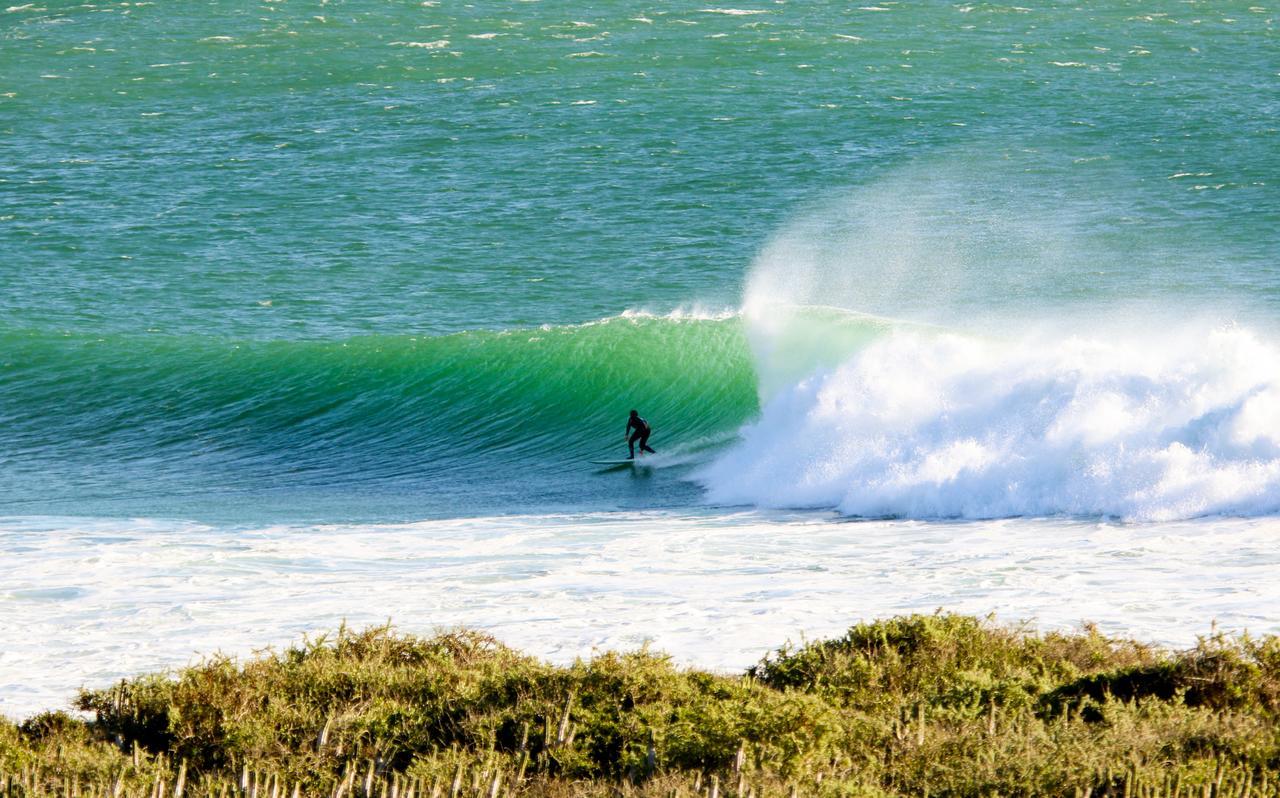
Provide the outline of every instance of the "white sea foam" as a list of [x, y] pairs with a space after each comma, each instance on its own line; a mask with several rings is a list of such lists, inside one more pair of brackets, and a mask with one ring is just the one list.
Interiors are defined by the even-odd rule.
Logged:
[[770, 507], [826, 507], [861, 516], [984, 518], [1065, 514], [1115, 516], [1140, 520], [1167, 520], [1215, 514], [1252, 515], [1280, 512], [1280, 349], [1245, 329], [1185, 330], [1154, 337], [1077, 335], [1063, 339], [1026, 339], [1010, 342], [925, 330], [892, 331], [861, 348], [839, 364], [778, 389], [737, 444], [701, 473], [712, 502]]
[[735, 317], [739, 313], [736, 309], [720, 307], [714, 307], [698, 304], [680, 305], [672, 310], [664, 312], [641, 309], [625, 309], [618, 317], [626, 319], [645, 319], [662, 318], [675, 321], [698, 320], [720, 321]]
[[461, 624], [489, 630], [509, 644], [562, 663], [598, 649], [633, 649], [648, 641], [685, 663], [724, 669], [742, 669], [785, 640], [832, 635], [858, 620], [943, 607], [971, 613], [997, 612], [1005, 620], [1034, 619], [1042, 628], [1069, 628], [1091, 619], [1106, 631], [1179, 646], [1189, 644], [1216, 619], [1224, 629], [1280, 632], [1278, 519], [1223, 519], [1146, 525], [1047, 520], [952, 522], [845, 522], [820, 514], [783, 517], [754, 513], [662, 513], [652, 512], [466, 519], [390, 526], [283, 526], [241, 530], [158, 520], [0, 519], [0, 713], [18, 717], [68, 704], [78, 686], [105, 686], [122, 677], [184, 664], [216, 650], [245, 656], [263, 645], [287, 646], [309, 632], [392, 621], [405, 630], [427, 633], [438, 627]]
[[424, 42], [412, 41], [397, 41], [389, 43], [394, 46], [396, 45], [414, 48], [429, 49], [441, 49], [449, 45], [450, 41], [445, 39]]

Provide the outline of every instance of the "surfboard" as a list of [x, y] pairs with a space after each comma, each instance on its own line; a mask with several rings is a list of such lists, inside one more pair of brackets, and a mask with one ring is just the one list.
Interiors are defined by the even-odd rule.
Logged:
[[646, 459], [634, 459], [603, 460], [589, 461], [591, 464], [601, 466], [603, 470], [613, 470], [631, 466], [642, 469], [648, 469], [652, 467], [650, 463]]

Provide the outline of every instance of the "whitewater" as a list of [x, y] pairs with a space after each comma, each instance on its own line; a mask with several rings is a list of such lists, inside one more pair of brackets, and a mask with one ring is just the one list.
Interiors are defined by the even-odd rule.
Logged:
[[488, 631], [510, 645], [561, 663], [602, 650], [631, 650], [644, 646], [672, 653], [677, 662], [733, 671], [750, 665], [781, 644], [837, 634], [855, 621], [906, 612], [961, 611], [1052, 629], [1071, 629], [1093, 621], [1102, 631], [1180, 647], [1217, 629], [1269, 631], [1280, 594], [1274, 520], [1220, 519], [1154, 525], [1060, 519], [951, 522], [847, 521], [824, 514], [647, 511], [472, 518], [393, 525], [303, 525], [233, 528], [161, 520], [5, 519], [0, 550], [0, 626], [7, 634], [0, 660], [0, 710], [13, 718], [68, 704], [79, 686], [101, 687], [125, 676], [184, 665], [216, 651], [245, 656], [270, 645], [278, 649], [346, 623], [358, 627], [392, 622], [401, 630], [423, 633], [463, 625]]
[[744, 428], [741, 443], [701, 472], [712, 502], [761, 506], [831, 508], [859, 517], [984, 518], [1061, 515], [1111, 517], [1133, 521], [1167, 521], [1214, 515], [1269, 515], [1280, 509], [1280, 350], [1246, 329], [1175, 329], [1164, 336], [1094, 337], [1077, 334], [1001, 341], [943, 332], [891, 332], [843, 362], [780, 389], [764, 406], [759, 420]]

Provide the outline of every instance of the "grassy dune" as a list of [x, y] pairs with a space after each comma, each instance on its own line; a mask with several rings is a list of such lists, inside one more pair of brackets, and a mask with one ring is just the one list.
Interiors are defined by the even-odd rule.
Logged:
[[81, 694], [76, 703], [92, 720], [48, 712], [18, 725], [0, 720], [0, 795], [259, 796], [425, 796], [582, 795], [586, 796], [987, 795], [1278, 795], [1280, 787], [1280, 639], [1216, 636], [1176, 653], [1096, 633], [1035, 634], [963, 615], [907, 616], [855, 626], [843, 637], [780, 650], [741, 676], [677, 668], [666, 656], [650, 652], [608, 653], [561, 668], [521, 654], [478, 632], [458, 631], [421, 639], [382, 628], [339, 632], [242, 663], [220, 656], [173, 674], [145, 676]]

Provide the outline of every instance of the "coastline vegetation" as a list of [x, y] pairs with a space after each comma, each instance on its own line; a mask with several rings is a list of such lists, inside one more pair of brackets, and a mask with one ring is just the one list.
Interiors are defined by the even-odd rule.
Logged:
[[48, 712], [19, 723], [0, 720], [0, 796], [327, 796], [331, 798], [498, 798], [502, 796], [870, 796], [1263, 796], [1280, 795], [1280, 638], [1216, 634], [1181, 652], [1105, 637], [1091, 627], [1072, 633], [1038, 633], [968, 616], [938, 613], [858, 624], [840, 638], [781, 648], [744, 674], [726, 675], [678, 667], [668, 656], [646, 650], [603, 654], [564, 667], [511, 650], [485, 634], [459, 629], [423, 639], [388, 628], [346, 629], [242, 662], [220, 655], [178, 672], [143, 676], [79, 694], [76, 713]]

